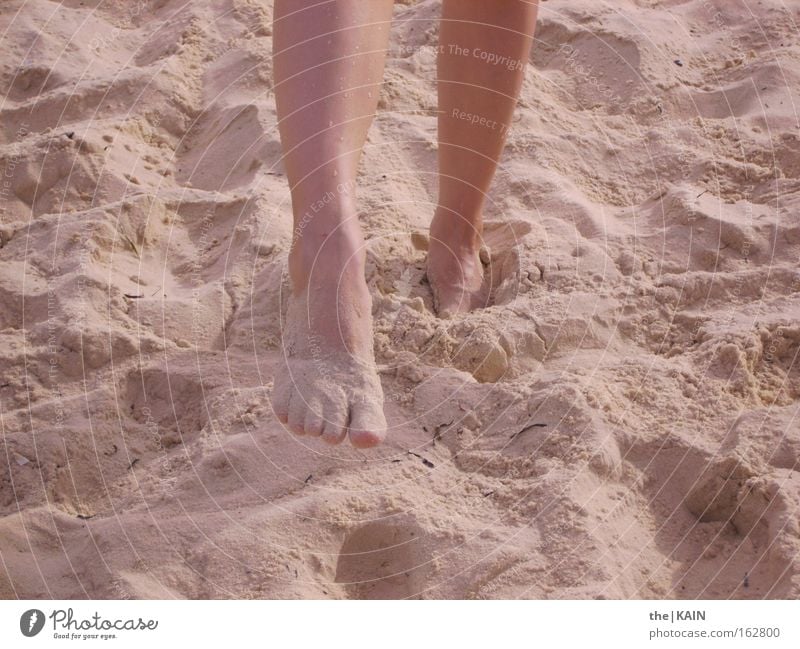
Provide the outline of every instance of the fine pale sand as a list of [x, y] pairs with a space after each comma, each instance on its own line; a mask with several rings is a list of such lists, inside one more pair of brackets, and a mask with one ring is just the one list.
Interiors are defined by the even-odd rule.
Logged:
[[[281, 311], [287, 288], [285, 265], [292, 228], [271, 89], [271, 3], [266, 0], [24, 0], [2, 2], [0, 293], [0, 597], [549, 598], [767, 598], [800, 597], [800, 422], [800, 181], [798, 16], [782, 0], [552, 1], [542, 2], [535, 49], [506, 152], [488, 203], [485, 259], [492, 273], [492, 307], [450, 320], [436, 318], [424, 272], [424, 234], [435, 202], [436, 117], [435, 66], [438, 1], [398, 2], [381, 108], [364, 154], [359, 199], [368, 246], [367, 276], [374, 300], [375, 352], [386, 397], [388, 441], [369, 452], [292, 436], [275, 419], [267, 399], [281, 354]], [[483, 54], [467, 52], [465, 66]]]

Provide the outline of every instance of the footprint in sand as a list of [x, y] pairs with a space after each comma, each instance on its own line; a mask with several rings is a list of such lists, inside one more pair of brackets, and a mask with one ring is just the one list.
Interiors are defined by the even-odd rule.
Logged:
[[419, 598], [422, 591], [430, 586], [429, 573], [432, 566], [423, 549], [424, 531], [412, 521], [383, 522], [379, 521], [366, 524], [348, 534], [342, 546], [337, 563], [335, 581], [344, 586], [350, 599], [396, 599]]

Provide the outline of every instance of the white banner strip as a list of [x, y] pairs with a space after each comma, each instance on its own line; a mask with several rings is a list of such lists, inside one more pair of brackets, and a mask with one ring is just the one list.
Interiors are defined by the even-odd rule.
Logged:
[[93, 646], [96, 642], [115, 647], [177, 647], [193, 641], [245, 647], [260, 646], [338, 647], [380, 649], [439, 646], [464, 648], [561, 646], [554, 643], [585, 643], [589, 646], [640, 647], [645, 646], [776, 647], [799, 647], [800, 603], [792, 601], [382, 601], [0, 601], [0, 647]]

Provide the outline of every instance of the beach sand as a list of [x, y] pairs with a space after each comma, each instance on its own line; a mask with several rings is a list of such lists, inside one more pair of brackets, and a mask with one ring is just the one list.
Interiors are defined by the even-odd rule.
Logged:
[[388, 440], [376, 450], [360, 451], [291, 435], [274, 417], [267, 399], [281, 354], [281, 309], [287, 297], [286, 259], [293, 227], [271, 92], [271, 2], [265, 0], [11, 1], [2, 3], [0, 292], [0, 598], [795, 598], [800, 596], [800, 271], [799, 15], [782, 1], [542, 1], [531, 65], [500, 169], [488, 201], [485, 258], [492, 276], [492, 307], [448, 320], [436, 318], [424, 274], [424, 235], [436, 201], [436, 55], [438, 1], [398, 2], [380, 107], [362, 161], [358, 201], [368, 245], [367, 277], [374, 297], [375, 349], [386, 399]]

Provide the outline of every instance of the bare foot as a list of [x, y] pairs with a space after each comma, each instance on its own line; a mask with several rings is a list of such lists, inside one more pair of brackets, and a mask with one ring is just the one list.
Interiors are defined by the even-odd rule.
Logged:
[[364, 256], [360, 232], [342, 230], [335, 233], [305, 233], [290, 255], [290, 268], [293, 290], [283, 328], [283, 361], [276, 376], [271, 399], [276, 416], [297, 434], [317, 436], [330, 443], [340, 443], [348, 435], [352, 445], [361, 448], [376, 446], [385, 437], [386, 423], [383, 411], [383, 393], [374, 360], [370, 295], [364, 279]]
[[427, 276], [432, 289], [435, 310], [442, 317], [447, 317], [472, 310], [486, 305], [486, 288], [484, 278], [484, 268], [479, 256], [481, 234], [470, 226], [464, 228], [454, 227], [453, 219], [444, 220], [437, 215], [432, 222], [430, 238], [428, 243]]

